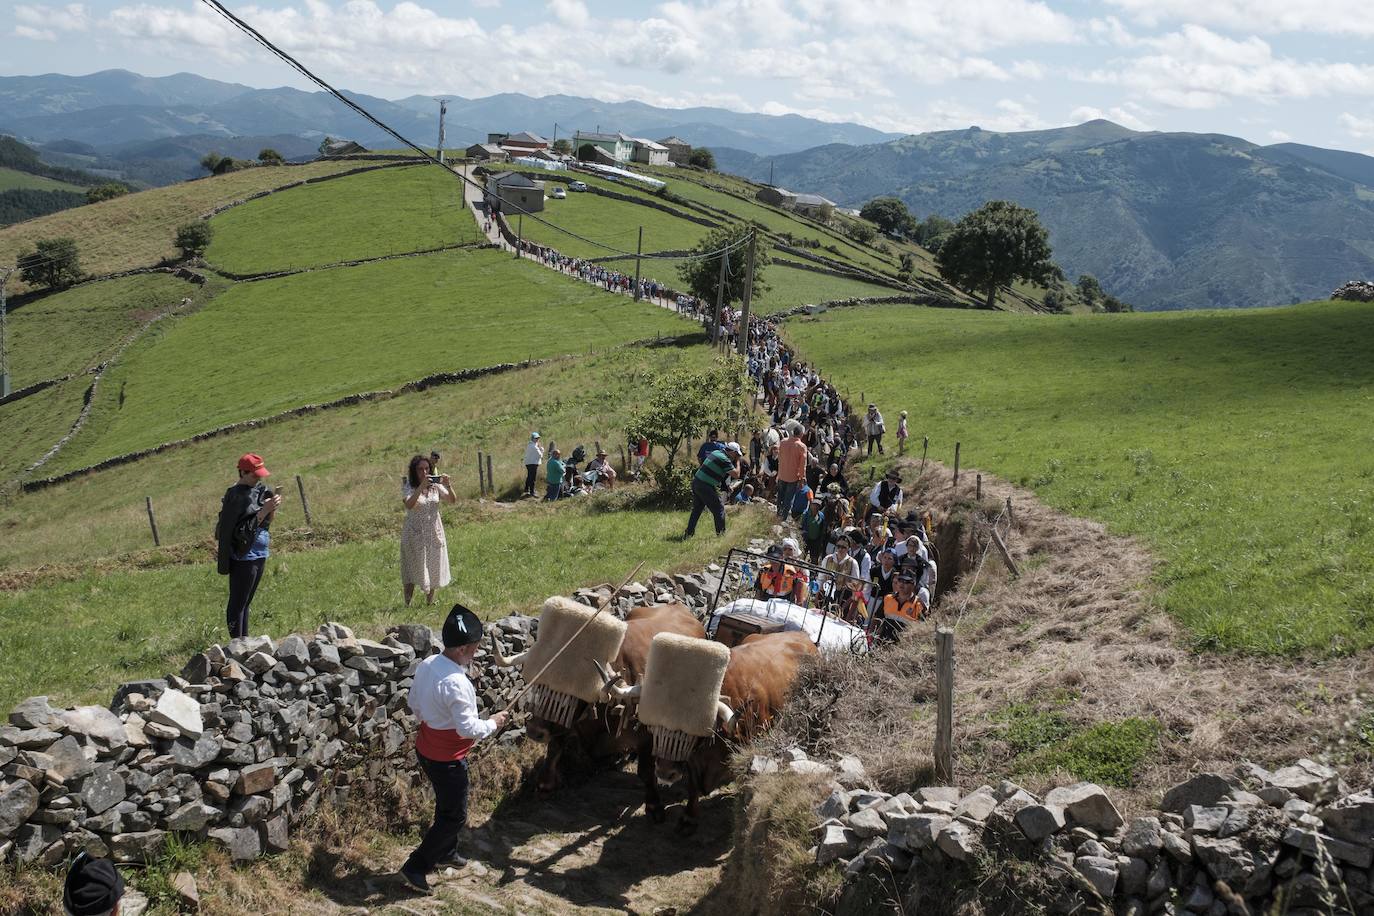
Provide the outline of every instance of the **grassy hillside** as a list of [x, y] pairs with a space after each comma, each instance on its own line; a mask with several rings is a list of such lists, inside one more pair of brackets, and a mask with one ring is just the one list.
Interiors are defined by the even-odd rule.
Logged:
[[[68, 236], [79, 239], [82, 269], [93, 275], [152, 265], [177, 253], [172, 243], [177, 227], [215, 208], [261, 191], [313, 177], [359, 167], [357, 162], [325, 161], [290, 167], [254, 168], [131, 194], [0, 229], [0, 263], [11, 265], [22, 251], [30, 250], [37, 239]], [[24, 286], [11, 280], [11, 293], [23, 291]]]
[[518, 220], [512, 216], [512, 230], [519, 223], [523, 224], [523, 236], [539, 244], [551, 246], [568, 256], [594, 258], [610, 256], [617, 252], [602, 246], [608, 245], [621, 251], [635, 252], [639, 226], [644, 226], [644, 252], [691, 249], [709, 228], [659, 210], [593, 194], [573, 192], [564, 200], [549, 199], [540, 217], [560, 228], [602, 244], [591, 244], [531, 219]]
[[84, 188], [67, 182], [32, 174], [7, 167], [0, 167], [0, 192], [17, 189], [24, 189], [58, 191], [85, 192]]
[[[125, 337], [168, 308], [195, 292], [195, 287], [168, 274], [148, 274], [86, 284], [30, 302], [9, 316], [9, 354], [13, 385], [17, 388], [48, 378], [53, 378], [90, 367], [112, 353]], [[0, 407], [0, 421], [6, 408]]]
[[908, 409], [913, 436], [930, 435], [934, 456], [949, 461], [955, 440], [963, 442], [963, 464], [995, 472], [1029, 486], [1055, 505], [1143, 537], [1164, 561], [1160, 579], [1167, 608], [1188, 626], [1198, 647], [1271, 653], [1343, 653], [1374, 646], [1374, 471], [1367, 460], [1374, 442], [1374, 366], [1367, 357], [1374, 330], [1374, 309], [1354, 303], [1317, 303], [1236, 314], [1211, 312], [1053, 318], [898, 307], [851, 308], [788, 324], [787, 336], [855, 396], [862, 391], [891, 417]]
[[[78, 377], [7, 405], [0, 406], [0, 479], [10, 480], [44, 454], [70, 430], [82, 407], [84, 393], [90, 384], [90, 378]], [[19, 543], [22, 539], [11, 525], [3, 524], [0, 528], [4, 542]]]
[[218, 215], [212, 221], [215, 236], [205, 258], [213, 267], [239, 274], [285, 270], [480, 241], [481, 236], [469, 209], [462, 205], [460, 184], [456, 177], [428, 164], [401, 169], [370, 172], [286, 191]]
[[[490, 250], [436, 254], [234, 285], [197, 313], [153, 329], [110, 370], [90, 425], [58, 459], [53, 470], [84, 466], [109, 456], [181, 438], [230, 422], [271, 415], [294, 406], [392, 386], [433, 373], [580, 352], [642, 338], [691, 332], [692, 326], [664, 310], [563, 278], [541, 267]], [[120, 390], [126, 397], [121, 407], [113, 400]]]

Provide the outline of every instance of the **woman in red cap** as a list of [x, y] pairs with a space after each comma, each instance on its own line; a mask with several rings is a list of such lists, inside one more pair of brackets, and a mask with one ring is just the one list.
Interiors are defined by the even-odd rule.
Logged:
[[270, 475], [261, 456], [250, 452], [240, 458], [237, 465], [239, 480], [225, 492], [216, 529], [219, 574], [229, 576], [229, 594], [226, 615], [230, 639], [248, 636], [249, 610], [269, 554], [270, 537], [269, 526], [283, 498], [261, 482]]

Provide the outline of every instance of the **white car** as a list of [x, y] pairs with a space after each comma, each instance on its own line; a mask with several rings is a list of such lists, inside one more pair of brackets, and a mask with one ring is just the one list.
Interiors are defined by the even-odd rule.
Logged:
[[587, 186], [584, 182], [578, 181], [573, 181], [568, 186], [569, 190], [579, 192], [587, 191]]
[[567, 196], [567, 189], [561, 186], [556, 186], [550, 193], [550, 197], [554, 199], [565, 199]]

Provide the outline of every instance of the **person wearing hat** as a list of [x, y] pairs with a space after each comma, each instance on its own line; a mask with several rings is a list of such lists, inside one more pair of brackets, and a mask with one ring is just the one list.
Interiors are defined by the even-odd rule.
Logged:
[[894, 468], [889, 470], [882, 481], [872, 489], [870, 496], [870, 504], [874, 508], [885, 512], [898, 509], [901, 505], [903, 497], [900, 472]]
[[103, 858], [96, 858], [83, 851], [74, 860], [65, 879], [63, 897], [64, 912], [69, 916], [118, 916], [125, 887], [122, 877], [110, 861]]
[[488, 719], [479, 718], [475, 689], [466, 674], [483, 636], [483, 625], [475, 613], [460, 604], [455, 604], [445, 619], [441, 629], [444, 650], [419, 662], [408, 695], [408, 704], [419, 723], [416, 739], [417, 761], [433, 787], [435, 798], [435, 819], [422, 840], [400, 869], [400, 877], [413, 889], [429, 894], [428, 874], [441, 864], [465, 865], [467, 861], [455, 853], [458, 835], [466, 825], [469, 780], [467, 756], [476, 742], [494, 734], [504, 726], [509, 716], [503, 711]]
[[691, 487], [693, 498], [693, 504], [684, 537], [694, 536], [697, 523], [703, 511], [709, 509], [713, 517], [717, 534], [723, 534], [726, 529], [725, 508], [720, 493], [728, 479], [740, 477], [739, 465], [742, 455], [742, 447], [736, 442], [732, 441], [725, 444], [723, 448], [708, 453], [692, 480]]
[[916, 592], [916, 578], [909, 572], [904, 570], [898, 573], [894, 592], [884, 597], [879, 606], [877, 614], [880, 623], [882, 639], [895, 641], [906, 627], [922, 619], [926, 612], [926, 607]]
[[861, 606], [861, 575], [860, 564], [851, 552], [855, 547], [849, 534], [840, 534], [836, 539], [834, 552], [827, 555], [820, 564], [826, 572], [819, 575], [818, 579], [827, 596], [834, 601], [843, 619], [853, 622], [859, 618]]
[[228, 576], [229, 593], [226, 611], [226, 621], [230, 639], [248, 636], [249, 611], [269, 555], [271, 522], [283, 498], [261, 482], [270, 475], [260, 455], [247, 452], [237, 462], [238, 482], [225, 491], [216, 527], [218, 573]]
[[885, 426], [883, 418], [875, 404], [871, 403], [867, 407], [867, 412], [864, 422], [864, 427], [868, 437], [868, 445], [867, 456], [871, 458], [875, 444], [880, 455], [884, 453], [882, 443], [882, 437], [885, 431]]
[[603, 449], [599, 449], [594, 458], [587, 466], [587, 471], [596, 473], [598, 483], [604, 483], [608, 490], [612, 489], [617, 478], [615, 471], [608, 460], [608, 453]]
[[539, 431], [533, 431], [525, 450], [523, 459], [526, 471], [526, 478], [522, 496], [535, 497], [535, 486], [538, 469], [543, 461], [544, 451], [540, 443], [540, 435]]
[[760, 571], [755, 583], [759, 599], [763, 600], [774, 599], [784, 599], [800, 605], [805, 598], [805, 580], [798, 577], [798, 570], [786, 562], [786, 549], [779, 544], [769, 545], [766, 552], [769, 562]]

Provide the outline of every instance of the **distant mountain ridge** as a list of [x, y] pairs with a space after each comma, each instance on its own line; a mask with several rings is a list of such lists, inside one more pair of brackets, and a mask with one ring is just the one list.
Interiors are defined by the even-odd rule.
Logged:
[[1295, 144], [1264, 146], [1220, 134], [1138, 132], [1100, 119], [1070, 128], [1001, 134], [976, 128], [922, 134], [864, 146], [834, 145], [768, 158], [737, 150], [716, 150], [719, 167], [765, 181], [772, 169], [774, 183], [792, 190], [823, 194], [846, 206], [858, 206], [875, 196], [896, 194], [919, 216], [936, 213], [955, 218], [991, 199], [1009, 199], [1036, 210], [1050, 231], [1056, 259], [1071, 275], [1094, 273], [1110, 291], [1141, 308], [1155, 309], [1271, 305], [1324, 297], [1346, 279], [1374, 277], [1374, 158]]

